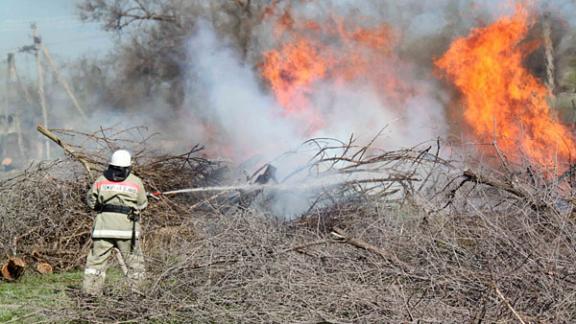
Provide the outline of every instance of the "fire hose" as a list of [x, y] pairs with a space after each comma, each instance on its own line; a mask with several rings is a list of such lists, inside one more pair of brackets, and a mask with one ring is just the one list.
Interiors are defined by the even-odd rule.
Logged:
[[256, 184], [252, 185], [247, 183], [247, 185], [227, 186], [202, 187], [194, 188], [189, 188], [167, 191], [162, 192], [160, 191], [156, 191], [147, 193], [148, 196], [156, 199], [160, 199], [160, 196], [169, 196], [188, 193], [199, 193], [214, 192], [237, 191], [254, 191], [267, 189], [271, 189], [280, 191], [284, 190], [301, 190], [312, 189], [318, 187], [324, 187], [329, 184], [320, 184], [298, 185], [276, 184], [262, 185]]
[[374, 183], [396, 181], [419, 181], [418, 178], [407, 176], [391, 176], [393, 177], [381, 178], [375, 178], [348, 180], [324, 181], [314, 181], [309, 183], [289, 184], [251, 184], [224, 186], [201, 187], [180, 189], [167, 191], [156, 191], [147, 193], [148, 196], [153, 198], [159, 200], [161, 196], [168, 196], [189, 193], [223, 192], [228, 191], [255, 191], [269, 189], [267, 190], [285, 191], [323, 189], [329, 187], [351, 184]]

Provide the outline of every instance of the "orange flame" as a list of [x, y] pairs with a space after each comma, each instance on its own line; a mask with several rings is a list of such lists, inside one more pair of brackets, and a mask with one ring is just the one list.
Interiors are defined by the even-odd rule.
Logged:
[[[262, 76], [269, 84], [278, 102], [283, 108], [286, 114], [302, 120], [306, 125], [307, 130], [317, 130], [323, 126], [321, 113], [310, 99], [317, 90], [319, 82], [329, 83], [335, 86], [340, 86], [359, 81], [368, 81], [373, 83], [375, 87], [384, 88], [382, 92], [397, 94], [403, 87], [402, 83], [394, 79], [389, 70], [393, 68], [390, 48], [393, 43], [393, 35], [390, 28], [384, 24], [371, 27], [361, 27], [337, 17], [320, 21], [300, 21], [293, 16], [289, 8], [276, 15], [275, 37], [285, 41], [282, 45], [263, 54], [263, 61], [260, 67]], [[273, 15], [268, 11], [268, 17]]]
[[444, 56], [435, 62], [438, 67], [444, 70], [462, 94], [465, 108], [464, 115], [465, 122], [470, 126], [474, 135], [483, 141], [495, 141], [498, 147], [513, 161], [518, 162], [523, 154], [540, 167], [552, 166], [558, 161], [567, 163], [574, 154], [575, 145], [573, 137], [569, 130], [556, 119], [547, 102], [548, 90], [522, 66], [522, 61], [531, 49], [522, 48], [519, 43], [524, 39], [529, 27], [529, 19], [528, 10], [517, 4], [515, 14], [509, 17], [503, 17], [491, 25], [473, 30], [469, 36], [455, 40]]
[[321, 49], [304, 38], [293, 43], [288, 43], [281, 47], [280, 51], [271, 51], [264, 54], [264, 59], [265, 63], [262, 67], [262, 74], [270, 83], [279, 103], [288, 111], [298, 111], [305, 108], [308, 104], [305, 94], [310, 91], [309, 86], [314, 82], [323, 78], [326, 74], [329, 64], [320, 54]]

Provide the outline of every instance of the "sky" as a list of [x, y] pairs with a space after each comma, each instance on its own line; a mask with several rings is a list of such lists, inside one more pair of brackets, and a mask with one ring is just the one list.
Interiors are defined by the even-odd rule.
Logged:
[[[91, 57], [105, 55], [112, 46], [113, 35], [104, 31], [98, 23], [84, 23], [79, 19], [76, 6], [82, 0], [0, 0], [0, 62], [4, 60], [9, 52], [15, 52], [22, 46], [32, 44], [30, 24], [37, 23], [39, 33], [45, 45], [50, 51], [56, 60], [66, 60], [86, 56]], [[20, 54], [16, 57], [17, 63], [30, 64], [31, 55]]]

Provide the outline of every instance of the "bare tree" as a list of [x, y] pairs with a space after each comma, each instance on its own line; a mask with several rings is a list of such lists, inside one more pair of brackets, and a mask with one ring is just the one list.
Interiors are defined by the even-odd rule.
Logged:
[[139, 103], [148, 101], [151, 97], [164, 99], [173, 109], [178, 109], [183, 103], [185, 87], [187, 52], [187, 40], [200, 20], [209, 21], [220, 35], [237, 48], [242, 57], [246, 59], [250, 50], [253, 30], [261, 20], [261, 14], [270, 1], [260, 1], [246, 0], [209, 2], [205, 1], [161, 0], [133, 0], [125, 1], [101, 0], [86, 0], [78, 6], [82, 20], [101, 22], [104, 29], [119, 34], [118, 47], [112, 58], [116, 65], [115, 82], [111, 84], [122, 84], [122, 87], [112, 89], [117, 104], [126, 107], [136, 107]]

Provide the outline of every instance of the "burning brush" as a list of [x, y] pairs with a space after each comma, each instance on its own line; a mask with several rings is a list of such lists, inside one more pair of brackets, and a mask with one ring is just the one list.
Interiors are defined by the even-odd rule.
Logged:
[[574, 137], [568, 128], [559, 121], [553, 113], [548, 103], [549, 90], [523, 67], [523, 61], [536, 47], [522, 44], [532, 22], [528, 9], [517, 3], [515, 15], [502, 18], [487, 27], [474, 29], [467, 37], [460, 38], [453, 42], [449, 50], [436, 62], [437, 66], [445, 72], [449, 80], [453, 82], [461, 94], [464, 120], [475, 137], [483, 143], [493, 143], [509, 158], [516, 162], [520, 162], [522, 155], [526, 157], [542, 170], [560, 165], [561, 172], [567, 168], [564, 164], [570, 161], [576, 154], [576, 147]]

